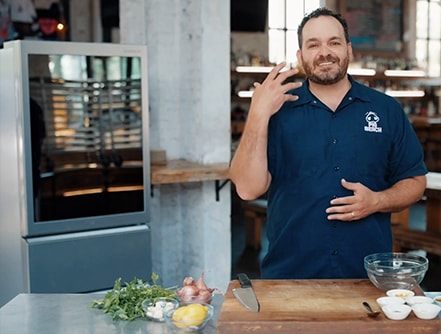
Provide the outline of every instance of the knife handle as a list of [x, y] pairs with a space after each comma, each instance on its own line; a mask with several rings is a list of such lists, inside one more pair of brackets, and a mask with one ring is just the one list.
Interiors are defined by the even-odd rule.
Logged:
[[239, 273], [237, 276], [238, 279], [242, 288], [251, 288], [252, 286], [251, 282], [247, 275], [244, 273]]

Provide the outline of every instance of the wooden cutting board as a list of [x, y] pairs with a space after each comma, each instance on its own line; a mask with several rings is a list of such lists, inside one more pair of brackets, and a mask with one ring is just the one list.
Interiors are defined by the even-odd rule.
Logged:
[[[376, 318], [370, 318], [362, 305], [363, 300], [369, 302], [375, 310], [381, 310], [376, 302], [377, 297], [386, 296], [385, 292], [375, 287], [368, 279], [352, 280], [251, 280], [260, 305], [260, 313], [254, 313], [247, 310], [236, 300], [231, 289], [241, 287], [236, 279], [230, 282], [220, 313], [217, 324], [217, 334], [246, 333], [391, 333], [441, 333], [441, 319], [425, 320], [418, 319], [412, 312], [405, 320], [398, 321], [389, 319], [382, 313]], [[414, 290], [416, 295], [423, 295], [423, 291], [419, 287]]]

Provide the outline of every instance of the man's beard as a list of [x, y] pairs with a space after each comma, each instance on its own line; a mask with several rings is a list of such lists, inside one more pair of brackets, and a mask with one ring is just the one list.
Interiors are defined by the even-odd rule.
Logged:
[[325, 72], [321, 72], [317, 74], [313, 72], [313, 66], [304, 63], [303, 66], [305, 72], [308, 79], [313, 82], [318, 84], [325, 85], [331, 85], [336, 83], [343, 79], [346, 75], [349, 62], [349, 58], [346, 56], [341, 64], [338, 58], [325, 57], [326, 59], [322, 57], [315, 63], [317, 64], [323, 62], [333, 61], [339, 65], [338, 69], [335, 73], [335, 70]]

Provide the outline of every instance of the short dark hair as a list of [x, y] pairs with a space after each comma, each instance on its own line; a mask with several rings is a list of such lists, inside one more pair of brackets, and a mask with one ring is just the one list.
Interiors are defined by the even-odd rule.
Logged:
[[315, 18], [322, 16], [330, 16], [335, 18], [342, 26], [344, 30], [345, 39], [348, 44], [350, 41], [347, 22], [342, 15], [324, 7], [322, 7], [315, 10], [304, 16], [297, 30], [299, 48], [301, 48], [303, 39], [302, 36], [303, 29], [305, 25], [310, 19]]

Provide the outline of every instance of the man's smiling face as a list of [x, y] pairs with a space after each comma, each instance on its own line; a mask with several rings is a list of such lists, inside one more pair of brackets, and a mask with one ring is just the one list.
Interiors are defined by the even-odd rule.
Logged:
[[330, 16], [318, 16], [320, 17], [310, 19], [305, 25], [302, 32], [303, 38], [303, 42], [297, 54], [299, 63], [303, 68], [309, 80], [316, 83], [326, 85], [334, 84], [344, 78], [346, 74], [352, 54], [352, 49], [351, 44], [346, 41], [343, 28], [339, 22], [334, 18]]

